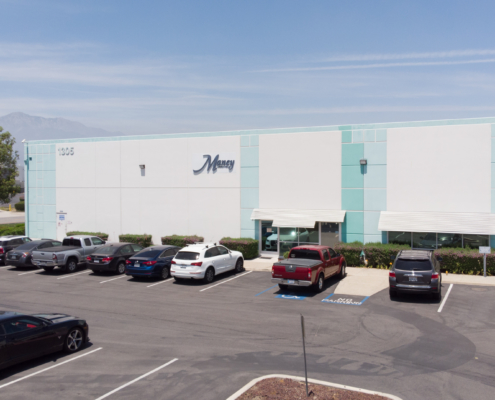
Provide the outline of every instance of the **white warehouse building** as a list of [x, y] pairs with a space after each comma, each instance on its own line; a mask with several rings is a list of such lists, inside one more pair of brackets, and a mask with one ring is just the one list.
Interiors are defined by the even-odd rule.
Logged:
[[258, 130], [223, 132], [36, 141], [25, 142], [26, 213], [27, 234], [34, 238], [63, 238], [68, 231], [106, 232], [110, 241], [117, 241], [120, 234], [152, 234], [154, 244], [160, 243], [160, 237], [173, 234], [203, 236], [208, 241], [216, 241], [224, 237], [247, 237], [260, 239], [260, 251], [274, 255], [302, 243], [334, 244], [338, 241], [383, 242], [406, 243], [418, 248], [495, 246], [495, 211], [495, 118]]

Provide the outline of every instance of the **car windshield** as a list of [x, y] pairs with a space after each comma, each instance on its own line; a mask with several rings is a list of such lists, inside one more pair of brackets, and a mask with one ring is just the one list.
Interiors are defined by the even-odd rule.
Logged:
[[199, 253], [182, 251], [176, 254], [175, 259], [184, 260], [198, 260], [199, 258]]
[[95, 252], [95, 254], [101, 254], [108, 255], [112, 254], [116, 251], [117, 247], [113, 246], [105, 246], [98, 248]]
[[428, 260], [411, 260], [399, 259], [395, 265], [395, 269], [409, 271], [425, 271], [432, 270], [432, 266], [430, 261]]
[[292, 250], [290, 254], [290, 258], [302, 259], [321, 260], [320, 255], [318, 251], [314, 250], [298, 249], [294, 249], [296, 250]]
[[42, 243], [29, 242], [27, 243], [26, 243], [17, 247], [16, 250], [31, 250], [41, 244]]
[[154, 258], [162, 252], [162, 250], [161, 250], [146, 249], [134, 255], [133, 258], [135, 257], [150, 258]]

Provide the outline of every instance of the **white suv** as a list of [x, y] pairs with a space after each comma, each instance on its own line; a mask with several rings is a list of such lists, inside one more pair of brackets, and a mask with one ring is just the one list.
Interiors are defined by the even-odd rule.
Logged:
[[175, 280], [188, 279], [202, 279], [207, 283], [211, 283], [216, 275], [232, 270], [239, 272], [244, 271], [243, 264], [244, 260], [241, 252], [236, 251], [232, 251], [223, 246], [212, 243], [197, 243], [188, 246], [180, 250], [175, 256], [171, 262], [171, 274]]

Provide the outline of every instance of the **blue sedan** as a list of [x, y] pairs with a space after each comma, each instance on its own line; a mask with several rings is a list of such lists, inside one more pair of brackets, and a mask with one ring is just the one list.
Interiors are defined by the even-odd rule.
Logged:
[[135, 254], [126, 261], [126, 268], [125, 273], [135, 278], [141, 277], [167, 279], [170, 275], [170, 269], [171, 261], [180, 249], [179, 247], [166, 245], [149, 247]]

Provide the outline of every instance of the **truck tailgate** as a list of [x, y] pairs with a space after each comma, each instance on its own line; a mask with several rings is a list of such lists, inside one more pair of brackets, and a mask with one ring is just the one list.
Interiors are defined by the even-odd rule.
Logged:
[[308, 273], [314, 266], [317, 266], [322, 262], [314, 260], [299, 259], [289, 260], [282, 262], [273, 264], [273, 278], [281, 278], [295, 280], [311, 280], [310, 274], [309, 276]]

